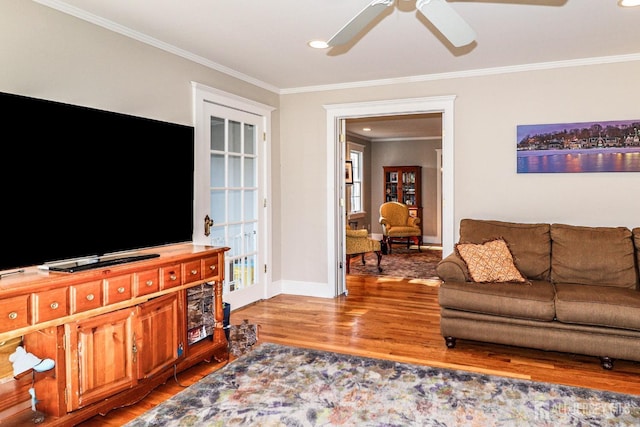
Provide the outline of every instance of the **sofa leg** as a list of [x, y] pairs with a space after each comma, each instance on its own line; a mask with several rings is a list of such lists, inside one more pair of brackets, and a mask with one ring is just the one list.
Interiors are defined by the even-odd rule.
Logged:
[[613, 368], [614, 360], [608, 357], [600, 357], [601, 363], [602, 368], [606, 370], [612, 370]]
[[456, 347], [456, 339], [455, 337], [447, 336], [445, 339], [446, 347], [451, 349]]

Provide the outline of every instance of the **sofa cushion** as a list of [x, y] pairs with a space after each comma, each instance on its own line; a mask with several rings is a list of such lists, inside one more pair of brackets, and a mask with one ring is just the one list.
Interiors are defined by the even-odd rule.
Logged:
[[607, 286], [599, 286], [575, 284], [556, 284], [556, 316], [558, 321], [565, 323], [570, 323], [636, 330], [640, 331], [640, 294], [638, 290]]
[[513, 257], [506, 243], [503, 239], [494, 239], [481, 244], [465, 243], [459, 243], [455, 245], [455, 250], [464, 261], [468, 269], [470, 278], [475, 282], [525, 282], [526, 280], [518, 270], [513, 261]]
[[553, 224], [551, 228], [552, 250], [552, 282], [557, 283], [566, 283], [622, 287], [635, 289], [638, 281], [634, 248], [631, 231], [624, 227], [588, 227], [559, 224]]
[[513, 255], [515, 264], [523, 275], [529, 279], [536, 280], [549, 280], [551, 261], [550, 224], [516, 223], [490, 220], [462, 219], [460, 223], [460, 243], [482, 243], [490, 239], [503, 238], [507, 243]]
[[517, 285], [510, 283], [501, 283], [481, 284], [465, 282], [445, 282], [440, 285], [439, 292], [439, 305], [445, 308], [506, 317], [544, 321], [551, 321], [555, 318], [554, 289], [552, 284], [546, 281], [533, 281], [529, 284]]

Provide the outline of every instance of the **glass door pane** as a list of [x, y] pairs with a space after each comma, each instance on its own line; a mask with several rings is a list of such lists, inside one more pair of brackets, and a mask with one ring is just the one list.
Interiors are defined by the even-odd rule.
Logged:
[[198, 100], [195, 107], [194, 224], [193, 242], [197, 245], [208, 245], [228, 248], [225, 253], [225, 273], [223, 283], [223, 300], [231, 305], [233, 310], [266, 297], [269, 274], [266, 260], [270, 259], [266, 251], [269, 228], [267, 222], [269, 208], [266, 202], [268, 178], [265, 172], [266, 164], [267, 135], [266, 128], [269, 110], [226, 95], [197, 90], [194, 95]]
[[214, 221], [211, 232], [211, 245], [231, 247], [226, 256], [227, 266], [224, 293], [229, 293], [255, 285], [256, 281], [255, 268], [257, 264], [257, 209], [258, 203], [257, 172], [256, 139], [257, 133], [253, 124], [211, 116], [211, 144], [210, 162], [211, 168], [211, 210]]

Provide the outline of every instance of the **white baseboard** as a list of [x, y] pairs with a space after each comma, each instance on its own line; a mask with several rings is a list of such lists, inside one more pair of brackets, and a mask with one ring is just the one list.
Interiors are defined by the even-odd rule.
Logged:
[[282, 280], [280, 281], [274, 282], [267, 288], [267, 297], [270, 298], [280, 294], [317, 297], [326, 298], [335, 298], [335, 290], [333, 286], [326, 283], [303, 282], [299, 281]]

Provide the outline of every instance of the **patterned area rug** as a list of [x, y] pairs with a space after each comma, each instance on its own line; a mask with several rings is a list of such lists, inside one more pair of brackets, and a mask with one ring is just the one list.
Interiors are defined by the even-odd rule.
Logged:
[[377, 259], [375, 253], [369, 253], [365, 255], [365, 265], [363, 265], [360, 255], [351, 259], [350, 274], [358, 275], [387, 276], [414, 279], [433, 279], [438, 277], [435, 271], [438, 262], [442, 260], [442, 250], [430, 249], [423, 249], [419, 253], [417, 249], [407, 249], [406, 246], [398, 245], [394, 245], [392, 253], [387, 255], [383, 255], [381, 262], [382, 272], [378, 272], [377, 267]]
[[215, 372], [129, 423], [127, 427], [158, 426], [446, 426], [640, 426], [640, 399], [635, 396], [464, 372], [271, 344], [263, 343], [250, 352]]

